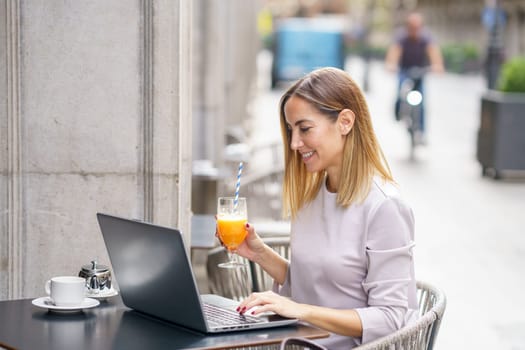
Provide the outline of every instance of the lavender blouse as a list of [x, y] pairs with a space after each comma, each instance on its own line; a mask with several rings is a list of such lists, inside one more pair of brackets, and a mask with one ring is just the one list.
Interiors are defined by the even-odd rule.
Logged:
[[348, 349], [390, 333], [416, 318], [418, 310], [412, 249], [414, 245], [414, 219], [411, 209], [400, 199], [396, 186], [375, 178], [365, 202], [345, 208], [336, 205], [336, 194], [328, 191], [323, 185], [316, 198], [301, 209], [291, 226], [291, 259], [285, 283], [277, 289], [279, 293], [290, 297], [297, 302], [339, 309], [356, 309], [362, 322], [363, 330], [362, 338], [355, 338], [333, 334], [328, 338], [317, 341], [330, 349]]

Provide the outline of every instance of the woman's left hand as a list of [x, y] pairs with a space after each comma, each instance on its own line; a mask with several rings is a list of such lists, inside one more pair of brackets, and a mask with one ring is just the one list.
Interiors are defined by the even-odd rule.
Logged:
[[237, 311], [242, 314], [247, 313], [255, 316], [262, 313], [270, 311], [284, 317], [293, 318], [304, 321], [327, 331], [347, 336], [358, 337], [362, 337], [363, 328], [361, 320], [356, 310], [352, 309], [343, 310], [323, 307], [295, 302], [288, 298], [279, 295], [271, 291], [257, 293], [253, 293], [239, 304]]
[[[253, 293], [247, 298], [242, 301], [237, 309], [238, 312], [243, 314], [249, 310], [251, 315], [256, 315], [264, 312], [271, 311], [284, 317], [301, 319], [305, 311], [305, 306], [307, 305], [297, 303], [286, 297], [281, 296], [271, 291], [265, 291], [267, 292]], [[250, 309], [255, 307], [255, 309], [251, 310]]]

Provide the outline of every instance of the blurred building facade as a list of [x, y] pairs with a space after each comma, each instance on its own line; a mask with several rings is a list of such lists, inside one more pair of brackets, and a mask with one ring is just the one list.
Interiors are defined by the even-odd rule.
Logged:
[[525, 2], [521, 0], [463, 0], [459, 1], [449, 0], [417, 0], [418, 6], [425, 15], [427, 22], [432, 28], [440, 40], [444, 42], [468, 42], [477, 45], [480, 50], [484, 50], [488, 46], [489, 34], [489, 30], [483, 25], [482, 15], [485, 9], [496, 4], [505, 12], [505, 23], [500, 23], [503, 27], [503, 44], [507, 56], [525, 55]]
[[357, 37], [370, 28], [370, 44], [379, 47], [385, 47], [392, 39], [393, 30], [402, 24], [405, 14], [409, 11], [417, 9], [423, 13], [429, 26], [438, 40], [445, 44], [468, 43], [477, 48], [482, 54], [488, 45], [489, 33], [482, 20], [483, 11], [488, 7], [498, 3], [505, 13], [506, 18], [503, 28], [504, 47], [507, 56], [525, 55], [525, 2], [521, 0], [375, 0], [266, 0], [265, 4], [272, 12], [276, 18], [295, 16], [315, 16], [327, 13], [347, 14], [349, 19], [349, 26], [353, 32], [349, 34]]

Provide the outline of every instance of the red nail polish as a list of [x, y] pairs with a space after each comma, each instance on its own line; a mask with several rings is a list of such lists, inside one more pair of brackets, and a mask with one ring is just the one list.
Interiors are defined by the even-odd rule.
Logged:
[[252, 311], [251, 314], [254, 315], [255, 313], [255, 311]]
[[237, 313], [240, 309], [240, 307], [237, 307], [236, 309]]
[[250, 226], [247, 222], [246, 224], [246, 228], [250, 228]]

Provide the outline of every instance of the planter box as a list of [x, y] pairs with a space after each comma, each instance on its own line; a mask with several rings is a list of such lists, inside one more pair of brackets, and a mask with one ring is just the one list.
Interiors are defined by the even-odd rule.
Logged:
[[525, 93], [505, 93], [493, 90], [489, 90], [482, 96], [481, 113], [481, 121], [478, 134], [477, 151], [477, 158], [482, 167], [483, 176], [487, 173], [487, 169], [493, 170], [494, 177], [499, 179], [502, 170], [525, 170]]

